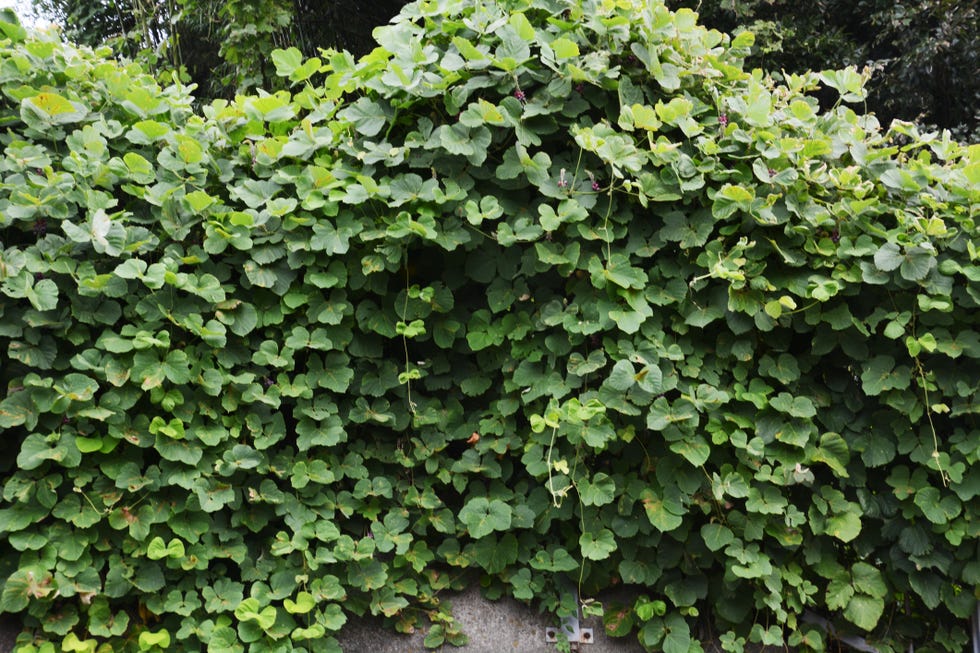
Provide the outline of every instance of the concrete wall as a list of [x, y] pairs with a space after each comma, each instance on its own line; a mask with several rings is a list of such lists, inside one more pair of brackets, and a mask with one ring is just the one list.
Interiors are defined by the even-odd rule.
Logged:
[[[441, 653], [553, 653], [557, 650], [555, 644], [546, 641], [548, 631], [557, 631], [561, 625], [552, 616], [540, 614], [520, 602], [507, 598], [491, 602], [481, 597], [477, 588], [450, 597], [453, 614], [469, 638], [469, 644], [463, 647], [444, 646], [436, 650]], [[349, 621], [343, 630], [339, 639], [345, 653], [421, 653], [427, 650], [423, 645], [424, 631], [407, 636], [379, 626], [379, 622], [371, 619]], [[591, 643], [579, 645], [571, 650], [581, 653], [645, 653], [634, 637], [610, 638], [604, 634], [601, 619], [591, 618], [583, 621], [579, 626], [592, 629]]]
[[[546, 641], [547, 630], [556, 631], [561, 625], [548, 615], [543, 615], [512, 599], [503, 599], [492, 602], [481, 597], [478, 590], [474, 589], [450, 597], [454, 615], [469, 638], [469, 645], [462, 647], [444, 646], [436, 650], [445, 653], [555, 653], [555, 645]], [[345, 653], [420, 653], [431, 650], [423, 646], [424, 632], [420, 631], [412, 635], [399, 634], [390, 628], [384, 628], [379, 619], [353, 619], [344, 628], [339, 639]], [[614, 639], [604, 636], [601, 620], [594, 618], [583, 622], [580, 626], [592, 628], [594, 643], [577, 648], [580, 653], [644, 653], [634, 638]], [[8, 615], [1, 615], [0, 620], [0, 653], [10, 653], [19, 630], [19, 623]], [[172, 650], [179, 651], [179, 642]]]

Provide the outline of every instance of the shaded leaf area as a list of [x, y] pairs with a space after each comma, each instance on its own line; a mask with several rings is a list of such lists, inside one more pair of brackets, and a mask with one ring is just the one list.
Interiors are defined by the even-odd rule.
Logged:
[[888, 131], [843, 105], [822, 113], [814, 93], [861, 94], [861, 76], [852, 70], [797, 75], [782, 83], [742, 68], [752, 39], [703, 29], [691, 11], [670, 12], [659, 3], [535, 1], [481, 4], [433, 0], [407, 6], [396, 22], [375, 31], [379, 47], [361, 59], [333, 51], [311, 61], [286, 48], [270, 59], [287, 90], [211, 102], [198, 113], [186, 88], [159, 85], [138, 66], [25, 33], [17, 24], [0, 21], [0, 240], [0, 432], [7, 446], [0, 460], [0, 610], [19, 614], [24, 650], [162, 650], [177, 642], [186, 651], [331, 651], [349, 615], [379, 615], [404, 632], [426, 627], [430, 646], [465, 641], [440, 594], [475, 583], [564, 615], [576, 609], [561, 600], [571, 581], [585, 598], [620, 584], [637, 590], [633, 604], [607, 607], [609, 632], [634, 636], [649, 649], [697, 651], [697, 634], [709, 626], [732, 651], [754, 644], [825, 648], [832, 643], [800, 619], [810, 609], [893, 647], [962, 648], [978, 582], [978, 211], [978, 149], [898, 123]]

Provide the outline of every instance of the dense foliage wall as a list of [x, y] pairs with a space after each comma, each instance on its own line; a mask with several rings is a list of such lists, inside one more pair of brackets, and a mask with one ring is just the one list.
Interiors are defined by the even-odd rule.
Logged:
[[608, 631], [672, 653], [700, 650], [696, 636], [709, 627], [734, 652], [750, 641], [823, 650], [828, 638], [800, 618], [810, 609], [891, 649], [959, 650], [978, 585], [978, 357], [980, 150], [899, 122], [886, 129], [842, 103], [822, 114], [812, 94], [821, 86], [860, 102], [863, 78], [853, 70], [789, 76], [785, 86], [741, 66], [752, 37], [704, 30], [691, 13], [628, 0], [473, 2], [427, 0], [407, 6], [397, 24], [375, 31], [380, 47], [359, 61], [338, 52], [307, 62], [293, 49], [276, 52], [273, 62], [294, 91], [217, 101], [195, 114], [190, 95], [94, 51], [26, 37], [19, 25], [0, 21], [0, 230], [0, 351], [3, 502], [0, 508], [0, 608], [24, 619], [23, 651], [203, 651], [324, 651], [350, 614], [384, 614], [401, 629], [428, 628], [427, 644], [463, 641], [442, 599], [446, 590], [474, 583], [566, 613], [568, 583], [586, 600], [605, 587], [630, 585], [637, 601], [604, 610]]

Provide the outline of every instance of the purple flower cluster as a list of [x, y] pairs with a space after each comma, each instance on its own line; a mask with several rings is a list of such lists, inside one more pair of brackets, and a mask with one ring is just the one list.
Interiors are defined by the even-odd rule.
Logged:
[[598, 182], [592, 172], [586, 170], [586, 174], [587, 174], [591, 181], [591, 187], [594, 192], [598, 192], [601, 188]]

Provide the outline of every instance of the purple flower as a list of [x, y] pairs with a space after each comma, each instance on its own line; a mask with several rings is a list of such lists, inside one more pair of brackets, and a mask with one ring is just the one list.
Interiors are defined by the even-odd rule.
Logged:
[[526, 102], [526, 96], [524, 92], [520, 89], [518, 88], [514, 93], [514, 97], [520, 101], [522, 103]]
[[721, 113], [718, 118], [719, 123], [723, 129], [724, 128], [727, 127], [728, 121], [728, 117], [726, 113]]
[[591, 186], [592, 190], [596, 192], [600, 190], [600, 186], [594, 175], [591, 171], [587, 170], [585, 171], [591, 182]]

